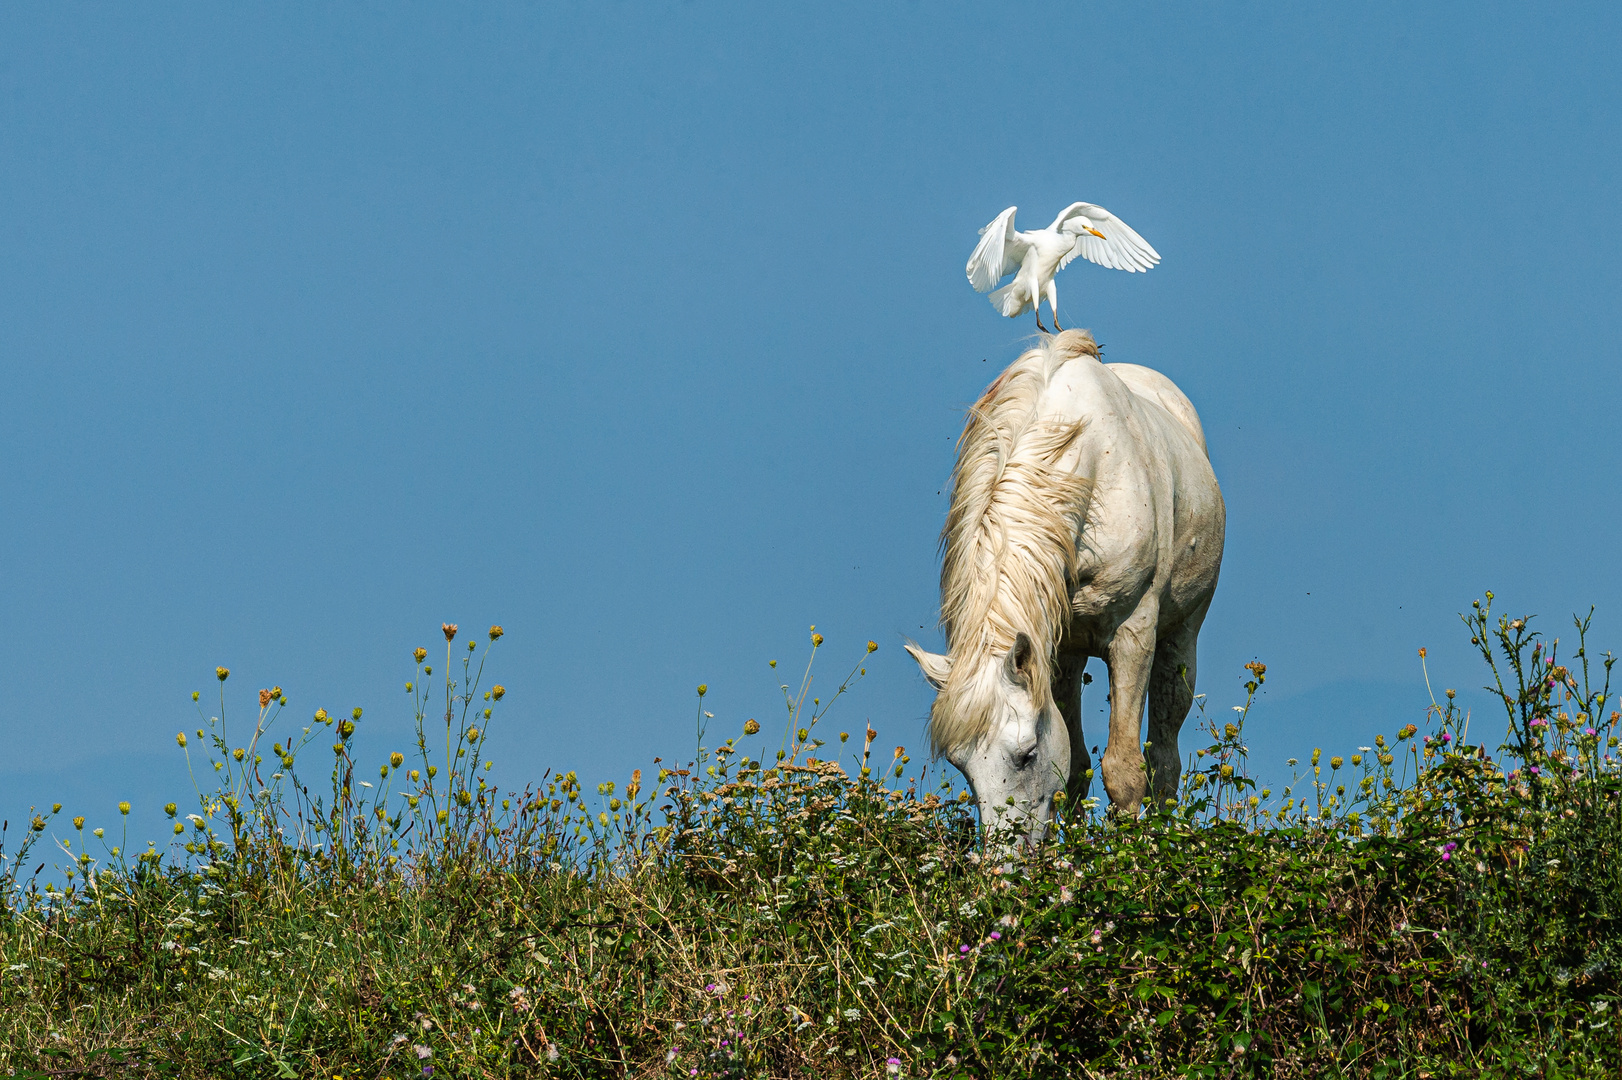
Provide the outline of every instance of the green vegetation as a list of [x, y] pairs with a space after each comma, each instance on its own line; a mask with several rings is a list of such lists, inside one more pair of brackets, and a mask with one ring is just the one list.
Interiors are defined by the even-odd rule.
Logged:
[[1184, 730], [1195, 751], [1180, 803], [1127, 822], [1078, 806], [1047, 846], [1012, 867], [985, 851], [963, 802], [905, 777], [906, 752], [826, 730], [829, 706], [862, 674], [861, 661], [828, 700], [786, 690], [788, 726], [776, 761], [752, 761], [729, 739], [679, 770], [657, 764], [590, 800], [570, 773], [523, 793], [500, 794], [483, 780], [485, 735], [505, 692], [480, 681], [487, 648], [447, 646], [444, 716], [424, 649], [408, 689], [417, 711], [418, 752], [364, 768], [349, 752], [360, 713], [339, 721], [323, 711], [289, 741], [272, 729], [284, 699], [278, 687], [261, 692], [258, 719], [233, 742], [219, 718], [180, 738], [199, 781], [195, 811], [171, 808], [177, 846], [129, 855], [75, 818], [54, 883], [19, 876], [50, 823], [36, 816], [0, 880], [0, 1066], [19, 1076], [505, 1077], [1614, 1076], [1622, 1072], [1618, 1025], [1622, 898], [1622, 791], [1607, 656], [1591, 664], [1582, 640], [1568, 664], [1524, 621], [1492, 616], [1489, 596], [1465, 618], [1509, 721], [1503, 744], [1490, 755], [1447, 691], [1426, 717], [1363, 749], [1311, 762], [1275, 793], [1248, 770], [1243, 725], [1266, 668], [1250, 664], [1247, 701], [1228, 722], [1201, 714]]

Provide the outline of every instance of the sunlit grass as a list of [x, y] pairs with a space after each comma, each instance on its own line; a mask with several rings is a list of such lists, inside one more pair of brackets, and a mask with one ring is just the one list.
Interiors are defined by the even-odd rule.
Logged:
[[948, 785], [928, 786], [869, 724], [835, 724], [835, 707], [865, 673], [870, 641], [832, 692], [813, 689], [820, 633], [804, 673], [782, 684], [782, 738], [757, 759], [746, 748], [764, 725], [752, 717], [721, 739], [698, 687], [693, 758], [678, 767], [656, 760], [589, 796], [574, 773], [543, 777], [525, 792], [498, 791], [487, 777], [506, 690], [484, 680], [499, 626], [470, 643], [447, 623], [444, 665], [417, 648], [406, 685], [417, 741], [365, 764], [353, 750], [364, 714], [336, 708], [291, 721], [280, 687], [260, 690], [246, 720], [227, 719], [229, 671], [217, 671], [219, 703], [178, 734], [195, 790], [169, 807], [174, 843], [130, 853], [122, 825], [77, 818], [51, 858], [36, 851], [62, 808], [34, 817], [0, 877], [8, 905], [0, 940], [0, 1069], [200, 1076], [1269, 1076], [1616, 1075], [1622, 812], [1608, 657], [1590, 662], [1583, 621], [1569, 662], [1523, 621], [1492, 617], [1489, 596], [1465, 620], [1505, 706], [1503, 744], [1486, 746], [1487, 717], [1465, 715], [1447, 690], [1371, 746], [1314, 753], [1275, 789], [1252, 773], [1244, 730], [1267, 669], [1248, 664], [1242, 703], [1227, 712], [1202, 705], [1183, 733], [1192, 750], [1179, 801], [1134, 821], [1111, 820], [1095, 803], [1073, 807], [1048, 844], [1015, 865], [986, 856], [967, 807]]

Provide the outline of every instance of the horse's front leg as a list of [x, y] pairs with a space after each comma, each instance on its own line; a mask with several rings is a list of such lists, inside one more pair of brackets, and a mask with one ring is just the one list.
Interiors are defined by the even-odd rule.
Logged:
[[1158, 603], [1146, 597], [1131, 617], [1116, 630], [1108, 647], [1108, 661], [1110, 681], [1110, 731], [1102, 763], [1103, 782], [1113, 808], [1134, 815], [1139, 812], [1147, 787], [1147, 778], [1140, 734], [1146, 693], [1154, 655]]
[[1088, 797], [1092, 764], [1085, 742], [1082, 726], [1082, 685], [1087, 656], [1079, 654], [1061, 654], [1058, 658], [1056, 674], [1053, 683], [1053, 694], [1065, 723], [1070, 743], [1069, 772], [1065, 789], [1067, 806], [1073, 808]]

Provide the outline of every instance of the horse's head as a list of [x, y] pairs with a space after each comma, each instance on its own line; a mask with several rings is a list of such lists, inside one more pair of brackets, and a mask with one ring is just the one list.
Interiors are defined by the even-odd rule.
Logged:
[[944, 754], [969, 780], [988, 837], [1034, 844], [1042, 838], [1054, 813], [1054, 795], [1066, 787], [1071, 760], [1068, 730], [1046, 684], [1046, 665], [1041, 663], [1029, 635], [1020, 632], [1006, 654], [988, 654], [961, 663], [974, 670], [956, 670], [952, 657], [929, 653], [908, 642], [907, 648], [938, 693], [932, 712], [931, 733], [936, 752]]

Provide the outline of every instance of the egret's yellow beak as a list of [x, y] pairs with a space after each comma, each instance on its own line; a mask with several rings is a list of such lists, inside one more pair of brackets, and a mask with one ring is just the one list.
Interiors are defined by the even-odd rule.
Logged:
[[1104, 234], [1095, 229], [1089, 228], [1086, 230], [1091, 233], [1091, 234], [1100, 238], [1106, 238]]

